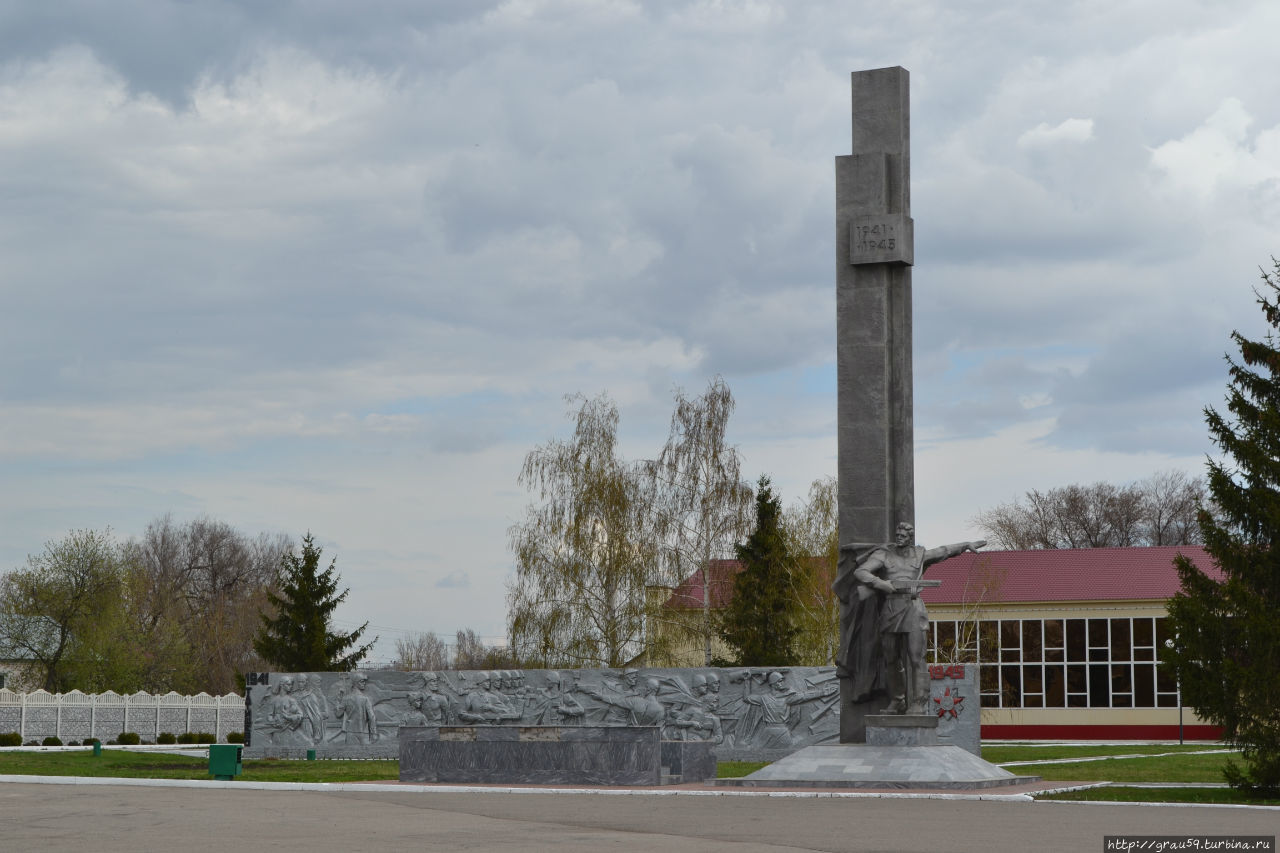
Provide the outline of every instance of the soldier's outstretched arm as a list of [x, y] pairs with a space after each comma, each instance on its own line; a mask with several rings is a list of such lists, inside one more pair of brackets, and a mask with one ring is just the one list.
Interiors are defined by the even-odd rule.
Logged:
[[971, 541], [941, 546], [926, 551], [923, 562], [925, 566], [953, 557], [968, 551], [976, 552], [987, 544], [986, 540]]

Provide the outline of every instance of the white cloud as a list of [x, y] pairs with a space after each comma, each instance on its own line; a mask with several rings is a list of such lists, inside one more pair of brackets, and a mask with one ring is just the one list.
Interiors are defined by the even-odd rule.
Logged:
[[1255, 121], [1238, 98], [1230, 97], [1197, 128], [1179, 139], [1166, 141], [1151, 152], [1151, 165], [1162, 172], [1173, 187], [1204, 198], [1219, 189], [1234, 189], [1280, 178], [1280, 124], [1262, 132], [1251, 142], [1248, 131]]
[[1094, 121], [1090, 119], [1067, 118], [1057, 125], [1051, 126], [1045, 122], [1041, 122], [1035, 127], [1021, 134], [1017, 141], [1018, 147], [1031, 148], [1052, 145], [1063, 142], [1084, 142], [1093, 139]]

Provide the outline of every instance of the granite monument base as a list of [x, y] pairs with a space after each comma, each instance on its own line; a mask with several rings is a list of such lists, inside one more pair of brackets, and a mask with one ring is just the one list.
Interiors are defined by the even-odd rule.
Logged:
[[654, 786], [715, 779], [716, 761], [710, 742], [661, 740], [660, 727], [456, 726], [424, 727], [400, 727], [399, 778], [404, 782], [495, 784], [573, 784]]
[[865, 716], [866, 734], [866, 744], [870, 746], [939, 746], [938, 730], [939, 720], [936, 715], [904, 715], [883, 714]]
[[838, 744], [806, 747], [744, 778], [718, 780], [717, 785], [744, 787], [785, 787], [972, 790], [1014, 785], [1038, 781], [1040, 777], [1018, 777], [956, 746], [878, 746], [855, 744]]

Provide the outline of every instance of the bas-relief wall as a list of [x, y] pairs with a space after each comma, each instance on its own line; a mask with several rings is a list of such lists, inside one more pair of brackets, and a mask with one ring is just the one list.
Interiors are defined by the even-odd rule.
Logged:
[[[398, 727], [495, 725], [518, 726], [660, 726], [664, 740], [713, 742], [718, 759], [772, 760], [807, 745], [837, 742], [839, 690], [834, 667], [560, 670], [313, 673], [250, 673], [247, 678], [245, 756], [304, 756], [309, 749], [321, 756], [396, 757]], [[972, 672], [936, 672], [932, 684], [941, 741], [978, 751], [978, 698]]]

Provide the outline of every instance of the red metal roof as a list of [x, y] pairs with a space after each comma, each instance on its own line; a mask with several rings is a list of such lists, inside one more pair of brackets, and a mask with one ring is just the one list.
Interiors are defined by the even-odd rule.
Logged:
[[1200, 570], [1218, 579], [1222, 575], [1202, 546], [1158, 546], [1150, 547], [1008, 551], [986, 551], [964, 554], [936, 564], [927, 570], [927, 579], [943, 581], [942, 587], [923, 590], [921, 597], [926, 603], [953, 604], [983, 600], [991, 602], [1033, 602], [1123, 600], [1167, 600], [1180, 590], [1180, 583], [1172, 561], [1180, 553], [1192, 560]]
[[[742, 566], [737, 560], [713, 559], [708, 563], [707, 579], [710, 589], [710, 605], [713, 610], [725, 607], [733, 595], [734, 577], [742, 570]], [[701, 609], [704, 603], [703, 573], [695, 571], [678, 586], [667, 600], [664, 606], [668, 608], [681, 609]]]
[[[1184, 554], [1211, 577], [1220, 578], [1221, 574], [1202, 546], [1161, 546], [1153, 547], [970, 552], [933, 565], [926, 572], [927, 579], [943, 581], [942, 586], [921, 592], [926, 603], [947, 604], [986, 602], [1037, 602], [1115, 600], [1167, 600], [1181, 588], [1173, 562], [1178, 553]], [[733, 594], [733, 578], [742, 568], [736, 560], [712, 560], [708, 572], [713, 610], [724, 607]], [[703, 602], [702, 573], [695, 572], [675, 589], [664, 605], [675, 609], [700, 608]]]

